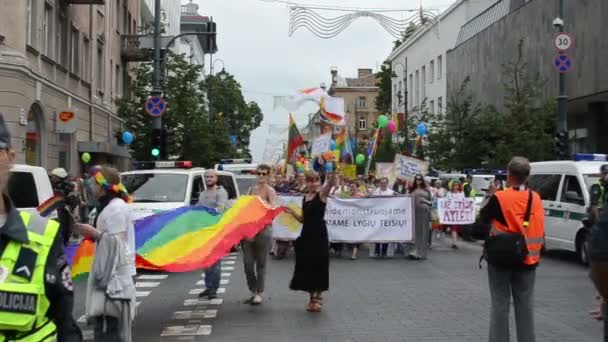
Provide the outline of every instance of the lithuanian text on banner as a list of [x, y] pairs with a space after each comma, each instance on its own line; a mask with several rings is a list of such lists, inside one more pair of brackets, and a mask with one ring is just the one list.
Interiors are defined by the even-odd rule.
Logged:
[[438, 200], [438, 211], [440, 223], [446, 225], [461, 225], [472, 224], [475, 222], [476, 214], [476, 207], [474, 199], [470, 198], [452, 199], [442, 198]]
[[408, 242], [413, 240], [414, 213], [414, 205], [413, 198], [408, 196], [396, 196], [391, 197], [356, 198], [348, 199], [329, 198], [325, 215], [329, 233], [330, 241], [335, 242]]

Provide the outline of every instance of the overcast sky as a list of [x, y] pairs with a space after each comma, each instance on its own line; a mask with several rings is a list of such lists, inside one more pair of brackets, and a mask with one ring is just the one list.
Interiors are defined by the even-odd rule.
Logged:
[[[273, 110], [273, 95], [291, 95], [298, 89], [317, 86], [323, 82], [330, 86], [330, 68], [335, 65], [342, 77], [356, 77], [357, 68], [373, 68], [375, 72], [391, 51], [393, 38], [370, 18], [360, 18], [335, 38], [325, 40], [318, 38], [305, 29], [298, 30], [290, 38], [288, 34], [289, 12], [287, 4], [267, 2], [259, 0], [193, 0], [200, 5], [199, 14], [212, 16], [217, 25], [219, 52], [213, 57], [223, 61], [227, 71], [233, 74], [241, 84], [246, 101], [257, 101], [265, 115], [261, 126], [252, 133], [251, 148], [254, 160], [258, 162], [271, 152], [279, 150], [286, 137], [286, 129], [289, 113], [282, 109]], [[298, 2], [302, 4], [318, 4], [350, 7], [403, 9], [418, 8], [421, 0], [311, 0]], [[314, 106], [307, 106], [294, 113], [298, 127], [303, 127], [307, 121], [307, 113], [314, 111]], [[422, 0], [423, 7], [445, 9], [455, 0]], [[322, 12], [327, 17], [334, 17], [345, 12]], [[394, 13], [393, 18], [404, 19], [410, 15]], [[217, 61], [214, 65], [218, 72], [222, 67], [222, 62]]]

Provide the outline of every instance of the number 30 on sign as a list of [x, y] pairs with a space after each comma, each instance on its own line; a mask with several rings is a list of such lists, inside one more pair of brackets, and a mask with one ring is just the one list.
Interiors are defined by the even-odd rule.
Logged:
[[555, 35], [554, 40], [554, 46], [558, 51], [563, 52], [568, 50], [573, 46], [574, 40], [572, 36], [568, 33], [566, 33], [562, 32]]

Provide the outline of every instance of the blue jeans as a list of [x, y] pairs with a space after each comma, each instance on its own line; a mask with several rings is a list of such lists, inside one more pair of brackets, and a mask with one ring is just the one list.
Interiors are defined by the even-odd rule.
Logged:
[[221, 260], [218, 260], [215, 265], [214, 265], [205, 271], [205, 285], [208, 290], [216, 292], [219, 288], [221, 276]]

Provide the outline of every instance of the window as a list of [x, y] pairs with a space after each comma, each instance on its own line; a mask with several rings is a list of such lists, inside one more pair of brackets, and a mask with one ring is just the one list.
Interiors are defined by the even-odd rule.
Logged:
[[120, 96], [121, 92], [121, 78], [122, 80], [120, 73], [120, 67], [117, 63], [116, 67], [115, 76], [115, 96], [118, 97]]
[[58, 166], [66, 169], [70, 169], [70, 159], [69, 157], [71, 149], [71, 134], [58, 134], [58, 146], [57, 144], [58, 152]]
[[57, 60], [60, 64], [66, 68], [70, 67], [70, 52], [69, 48], [70, 44], [70, 34], [68, 26], [68, 21], [66, 16], [62, 13], [57, 16], [58, 20], [57, 41], [57, 49], [58, 47], [57, 56]]
[[128, 30], [128, 34], [134, 34], [134, 29], [135, 25], [131, 26], [132, 18], [132, 16], [130, 12], [128, 12], [128, 18], [126, 23], [125, 24], [125, 29]]
[[437, 113], [441, 114], [442, 112], [443, 114], [443, 108], [442, 97], [438, 97], [437, 102]]
[[79, 75], [80, 73], [80, 35], [78, 30], [74, 27], [72, 27], [71, 34], [70, 45], [71, 43], [70, 69], [73, 73]]
[[561, 196], [561, 202], [567, 203], [571, 203], [580, 205], [584, 205], [584, 199], [581, 187], [577, 177], [568, 175], [565, 178]]
[[104, 65], [103, 50], [103, 46], [102, 44], [98, 44], [97, 55], [97, 61], [96, 59], [97, 67], [97, 72], [96, 76], [97, 82], [97, 87], [99, 91], [103, 91], [104, 87]]
[[366, 97], [358, 97], [357, 102], [357, 109], [365, 109], [366, 107]]
[[85, 37], [83, 39], [83, 47], [82, 60], [81, 65], [83, 69], [82, 71], [83, 79], [89, 82], [91, 81], [90, 69], [91, 57], [91, 44], [89, 38]]
[[539, 193], [542, 200], [555, 201], [557, 197], [557, 194], [561, 178], [561, 175], [547, 175], [538, 174], [530, 176], [528, 182], [528, 186], [532, 189]]
[[434, 102], [432, 99], [429, 103], [429, 112], [430, 114], [434, 114]]
[[120, 29], [120, 32], [124, 34], [128, 32], [129, 28], [130, 18], [127, 16], [131, 14], [128, 11], [127, 4], [126, 0], [123, 4], [122, 17], [122, 25]]
[[409, 80], [408, 87], [409, 85], [408, 98], [408, 103], [410, 107], [410, 108], [414, 105], [413, 100], [413, 84], [414, 86], [413, 78], [413, 74], [410, 74], [409, 76]]
[[38, 34], [38, 23], [39, 21], [37, 15], [39, 13], [38, 6], [40, 2], [39, 0], [27, 0], [27, 14], [26, 39], [26, 43], [31, 46], [37, 47], [38, 39], [37, 40]]
[[430, 63], [430, 68], [429, 73], [430, 71], [429, 79], [429, 83], [433, 83], [434, 82], [435, 74], [435, 64], [434, 60], [431, 60]]
[[418, 106], [420, 101], [419, 95], [420, 97], [420, 83], [419, 72], [417, 69], [415, 72], [415, 94], [414, 96], [415, 106]]
[[397, 84], [394, 84], [393, 87], [393, 107], [395, 108], [399, 105], [397, 89]]
[[44, 9], [43, 28], [43, 37], [42, 54], [50, 58], [52, 53], [53, 29], [53, 8], [49, 3], [45, 3]]
[[118, 33], [120, 30], [120, 12], [121, 4], [120, 6], [121, 0], [116, 0], [115, 2], [115, 6], [114, 25], [115, 29]]
[[137, 173], [139, 174], [121, 175], [123, 183], [129, 192], [133, 197], [135, 203], [185, 202], [186, 198], [186, 192], [189, 176], [180, 174], [171, 174]]
[[236, 175], [236, 181], [241, 195], [247, 194], [251, 188], [252, 188], [256, 185], [257, 181], [256, 177], [253, 177], [241, 175], [242, 176]]
[[398, 86], [398, 91], [396, 92], [397, 100], [397, 105], [399, 106], [401, 105], [403, 100], [401, 96], [402, 94], [402, 81], [399, 81]]
[[191, 194], [190, 204], [192, 205], [196, 205], [197, 204], [200, 197], [200, 194], [205, 188], [202, 175], [195, 175], [193, 179]]
[[439, 55], [437, 59], [437, 78], [439, 81], [442, 77], [442, 55]]
[[16, 208], [36, 208], [39, 204], [38, 192], [33, 174], [29, 172], [10, 172], [10, 176], [7, 184], [8, 194]]
[[358, 129], [361, 130], [366, 130], [367, 128], [367, 120], [365, 116], [360, 116], [358, 124]]
[[109, 82], [110, 93], [110, 97], [111, 99], [114, 95], [114, 93], [116, 90], [114, 86], [113, 79], [114, 75], [113, 66], [113, 61], [114, 60], [110, 59], [109, 68], [110, 77]]
[[227, 191], [229, 200], [233, 200], [237, 198], [237, 194], [236, 189], [234, 182], [233, 177], [229, 175], [218, 175], [218, 185], [220, 185]]
[[421, 98], [423, 101], [426, 97], [426, 68], [424, 65], [421, 70]]

